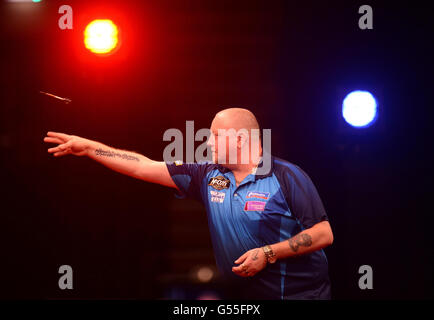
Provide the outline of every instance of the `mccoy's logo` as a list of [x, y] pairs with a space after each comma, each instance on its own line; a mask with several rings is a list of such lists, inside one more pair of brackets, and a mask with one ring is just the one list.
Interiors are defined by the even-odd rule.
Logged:
[[229, 188], [230, 182], [231, 181], [222, 176], [217, 176], [219, 177], [214, 177], [210, 179], [208, 185], [218, 190]]

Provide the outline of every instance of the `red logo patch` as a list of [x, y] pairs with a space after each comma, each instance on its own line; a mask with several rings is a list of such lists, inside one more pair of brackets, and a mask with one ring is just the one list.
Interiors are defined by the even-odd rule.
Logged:
[[247, 211], [264, 211], [266, 203], [267, 202], [257, 201], [247, 201], [245, 204], [244, 210]]

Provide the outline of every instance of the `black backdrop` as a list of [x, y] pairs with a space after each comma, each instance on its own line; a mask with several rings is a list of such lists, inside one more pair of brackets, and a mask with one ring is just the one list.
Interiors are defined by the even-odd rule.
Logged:
[[[263, 128], [272, 128], [272, 153], [302, 167], [312, 178], [326, 207], [335, 236], [335, 243], [325, 250], [329, 259], [334, 299], [375, 299], [432, 298], [432, 183], [429, 175], [433, 158], [430, 135], [432, 76], [432, 10], [396, 4], [371, 4], [374, 11], [374, 30], [360, 30], [357, 25], [359, 2], [263, 1], [46, 1], [29, 8], [2, 2], [1, 21], [1, 103], [0, 134], [2, 203], [0, 216], [1, 280], [0, 297], [7, 299], [124, 298], [133, 299], [192, 298], [202, 287], [189, 280], [189, 273], [198, 265], [215, 266], [204, 209], [195, 202], [176, 200], [170, 190], [114, 173], [86, 158], [66, 157], [55, 159], [47, 153], [43, 138], [47, 131], [58, 131], [94, 139], [115, 147], [137, 151], [159, 161], [167, 143], [162, 140], [165, 129], [178, 128], [185, 133], [185, 120], [195, 120], [195, 130], [208, 127], [215, 113], [226, 106], [249, 107], [257, 116]], [[344, 94], [354, 89], [368, 89], [378, 97], [380, 116], [373, 127], [359, 131], [351, 129], [342, 123], [339, 110]], [[118, 52], [109, 57], [95, 57], [84, 49], [81, 37], [86, 22], [104, 15], [113, 17], [122, 30], [122, 44]], [[74, 271], [74, 289], [62, 291], [57, 286], [59, 265], [71, 265]], [[70, 4], [74, 12], [74, 30], [60, 30], [57, 25], [60, 4]], [[359, 290], [358, 267], [366, 264], [373, 267], [374, 290]], [[39, 89], [68, 97], [73, 103], [66, 104], [39, 94]], [[213, 282], [205, 288], [218, 288], [218, 282]]]

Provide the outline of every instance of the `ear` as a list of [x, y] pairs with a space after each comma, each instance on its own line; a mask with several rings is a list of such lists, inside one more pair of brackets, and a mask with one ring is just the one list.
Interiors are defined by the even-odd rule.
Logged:
[[240, 149], [242, 149], [247, 142], [248, 144], [249, 138], [249, 136], [247, 131], [245, 130], [240, 130], [238, 134], [237, 135], [237, 147]]

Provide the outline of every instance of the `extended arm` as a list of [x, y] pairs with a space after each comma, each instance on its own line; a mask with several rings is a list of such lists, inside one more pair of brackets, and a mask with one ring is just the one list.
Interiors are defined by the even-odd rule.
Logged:
[[177, 188], [169, 173], [165, 162], [152, 160], [140, 154], [134, 152], [113, 148], [98, 142], [72, 135], [54, 132], [48, 132], [44, 140], [46, 142], [59, 144], [55, 147], [49, 148], [47, 151], [57, 157], [69, 154], [80, 156], [87, 156], [113, 170], [132, 177], [153, 183], [157, 183], [168, 187]]

